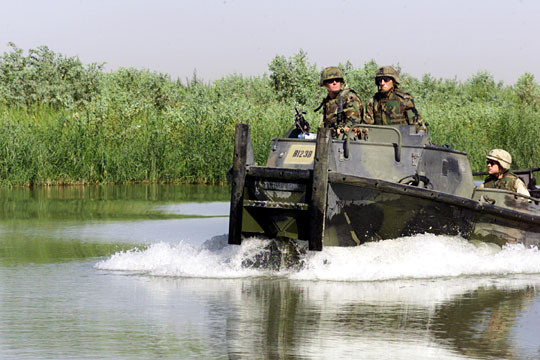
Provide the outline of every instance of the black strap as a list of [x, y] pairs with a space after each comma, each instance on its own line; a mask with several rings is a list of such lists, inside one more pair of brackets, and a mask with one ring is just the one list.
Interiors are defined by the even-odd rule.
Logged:
[[325, 103], [326, 97], [321, 103], [314, 111], [315, 112], [319, 111], [323, 106]]
[[337, 116], [336, 123], [341, 125], [344, 122], [342, 121], [343, 115], [343, 99], [340, 92], [338, 95], [338, 103]]

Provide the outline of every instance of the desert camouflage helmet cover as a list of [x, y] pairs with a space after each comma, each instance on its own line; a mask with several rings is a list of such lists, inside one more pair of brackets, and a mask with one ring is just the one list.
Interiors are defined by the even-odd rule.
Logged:
[[378, 86], [378, 78], [383, 77], [391, 77], [396, 85], [399, 85], [400, 81], [399, 75], [395, 69], [391, 66], [383, 66], [378, 69], [375, 76], [375, 81]]
[[321, 73], [320, 87], [324, 85], [324, 81], [328, 80], [339, 79], [343, 82], [344, 82], [343, 76], [341, 70], [337, 67], [334, 66], [330, 67], [326, 67]]
[[497, 161], [504, 170], [509, 170], [511, 166], [512, 160], [512, 158], [510, 154], [506, 151], [502, 149], [494, 149], [490, 151], [486, 157], [489, 160]]

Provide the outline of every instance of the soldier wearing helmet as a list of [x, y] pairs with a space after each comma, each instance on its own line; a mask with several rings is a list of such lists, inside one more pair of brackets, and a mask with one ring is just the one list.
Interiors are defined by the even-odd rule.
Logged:
[[321, 104], [316, 110], [323, 109], [323, 126], [333, 128], [332, 134], [335, 138], [341, 133], [348, 132], [353, 124], [363, 122], [364, 113], [364, 109], [361, 101], [357, 94], [352, 90], [345, 86], [344, 79], [341, 70], [337, 67], [327, 67], [321, 73], [320, 86], [326, 87], [328, 94]]
[[511, 155], [506, 151], [501, 149], [493, 149], [486, 155], [489, 176], [485, 180], [481, 187], [508, 190], [516, 192], [522, 195], [530, 196], [530, 194], [522, 180], [517, 175], [513, 174], [510, 170], [512, 159]]
[[380, 125], [418, 125], [420, 129], [425, 129], [422, 119], [415, 106], [414, 101], [411, 95], [398, 89], [400, 83], [400, 79], [396, 70], [391, 66], [383, 66], [377, 70], [375, 77], [375, 82], [379, 90], [372, 98], [367, 106], [364, 119], [366, 123]]

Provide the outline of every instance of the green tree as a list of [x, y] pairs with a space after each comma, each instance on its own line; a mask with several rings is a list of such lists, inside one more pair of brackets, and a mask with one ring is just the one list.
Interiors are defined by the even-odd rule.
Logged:
[[494, 101], [496, 97], [498, 92], [502, 87], [502, 83], [496, 84], [492, 75], [485, 71], [480, 71], [470, 79], [468, 81], [466, 84], [466, 90], [471, 100]]
[[534, 75], [530, 73], [525, 73], [518, 79], [514, 88], [515, 95], [516, 95], [519, 103], [533, 106], [536, 110], [540, 97], [540, 92], [538, 84], [534, 80]]
[[365, 106], [371, 98], [377, 90], [377, 87], [374, 81], [374, 78], [376, 71], [379, 67], [373, 59], [365, 63], [363, 67], [356, 68], [348, 61], [344, 64], [339, 65], [343, 72], [346, 84], [358, 94]]
[[65, 57], [50, 50], [45, 46], [41, 46], [36, 49], [29, 50], [28, 55], [24, 56], [23, 51], [9, 42], [10, 52], [5, 52], [0, 59], [0, 99], [4, 104], [17, 106], [48, 105], [56, 108], [81, 106], [90, 102], [101, 90], [101, 81], [103, 64], [91, 64], [85, 67], [77, 57]]
[[283, 56], [276, 56], [269, 65], [271, 83], [279, 98], [282, 101], [304, 105], [310, 101], [317, 93], [318, 77], [318, 72], [315, 66], [308, 62], [307, 55], [302, 49], [299, 52], [288, 59]]

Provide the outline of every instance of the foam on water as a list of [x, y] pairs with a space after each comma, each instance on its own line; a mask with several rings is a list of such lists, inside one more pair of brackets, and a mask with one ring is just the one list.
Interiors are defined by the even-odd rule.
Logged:
[[240, 247], [227, 245], [225, 236], [217, 237], [197, 248], [183, 242], [173, 245], [165, 243], [156, 243], [143, 250], [134, 250], [117, 253], [95, 265], [96, 269], [132, 272], [160, 276], [172, 276], [206, 278], [238, 278], [260, 276], [282, 276], [293, 279], [305, 280], [366, 281], [431, 278], [488, 275], [525, 274], [540, 274], [540, 251], [536, 248], [527, 248], [522, 245], [506, 245], [502, 249], [484, 244], [475, 245], [460, 237], [439, 236], [424, 234], [415, 236], [377, 242], [351, 248], [327, 247], [321, 252], [310, 252], [303, 257], [305, 265], [301, 271], [286, 270], [277, 272], [266, 269], [247, 269], [242, 267], [242, 261], [251, 258], [267, 244], [268, 240], [250, 239], [244, 241]]
[[108, 259], [98, 262], [94, 268], [105, 270], [125, 271], [160, 276], [171, 276], [213, 278], [234, 278], [256, 276], [262, 275], [259, 271], [252, 269], [246, 269], [241, 266], [240, 247], [228, 246], [213, 248], [203, 247], [197, 248], [182, 241], [176, 245], [161, 242], [151, 245], [144, 250], [134, 250], [119, 252], [113, 255]]
[[305, 269], [294, 275], [294, 278], [307, 280], [362, 281], [446, 277], [453, 277], [471, 275], [516, 274], [540, 273], [540, 252], [535, 248], [526, 248], [522, 245], [506, 245], [503, 249], [485, 244], [475, 245], [460, 237], [437, 236], [428, 234], [414, 236], [366, 244], [360, 247], [348, 248], [327, 247], [323, 253], [312, 253]]

